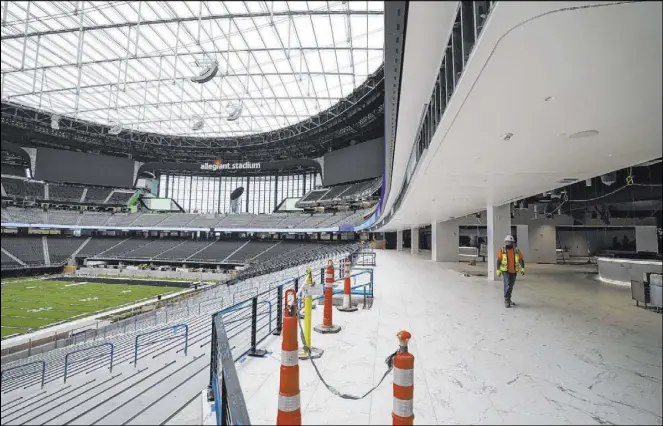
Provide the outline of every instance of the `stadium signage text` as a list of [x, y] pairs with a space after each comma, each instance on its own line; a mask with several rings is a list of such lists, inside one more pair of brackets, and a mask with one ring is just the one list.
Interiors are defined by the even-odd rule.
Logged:
[[200, 166], [200, 170], [212, 171], [227, 170], [252, 169], [261, 169], [261, 163], [246, 162], [234, 163], [229, 163], [215, 162], [213, 163], [202, 163]]

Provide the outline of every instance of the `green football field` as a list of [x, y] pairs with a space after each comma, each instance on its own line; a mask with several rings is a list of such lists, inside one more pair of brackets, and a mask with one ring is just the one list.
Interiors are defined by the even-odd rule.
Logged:
[[2, 337], [18, 333], [25, 333], [58, 322], [88, 316], [100, 311], [144, 299], [183, 291], [183, 288], [175, 287], [93, 283], [81, 283], [62, 281], [34, 280], [25, 279], [21, 280], [3, 280], [1, 288], [1, 327]]

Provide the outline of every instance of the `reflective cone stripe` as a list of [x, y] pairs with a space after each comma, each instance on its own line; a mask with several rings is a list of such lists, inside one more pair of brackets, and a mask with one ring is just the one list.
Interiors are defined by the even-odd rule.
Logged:
[[323, 322], [323, 326], [330, 327], [333, 325], [332, 316], [333, 295], [334, 273], [334, 269], [333, 265], [332, 260], [328, 260], [328, 266], [325, 273], [325, 284], [324, 301]]
[[402, 331], [398, 333], [400, 348], [394, 359], [393, 406], [392, 415], [393, 425], [412, 425], [414, 418], [413, 408], [414, 376], [414, 356], [408, 352], [407, 344], [411, 336], [409, 332]]
[[351, 272], [350, 267], [350, 259], [348, 258], [346, 262], [345, 268], [344, 279], [344, 287], [343, 304], [343, 308], [351, 308], [351, 281], [350, 276]]
[[[297, 321], [296, 312], [297, 306], [296, 297], [294, 289], [288, 289], [285, 294], [285, 306], [283, 318], [281, 363], [280, 372], [280, 382], [277, 421], [276, 425], [301, 425], [300, 395], [299, 386], [299, 382]], [[288, 304], [289, 296], [292, 296], [292, 304]]]

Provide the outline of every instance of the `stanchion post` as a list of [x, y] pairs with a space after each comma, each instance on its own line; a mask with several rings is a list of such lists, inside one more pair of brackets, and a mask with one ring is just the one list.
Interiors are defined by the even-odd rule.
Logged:
[[276, 288], [277, 292], [277, 298], [276, 323], [276, 327], [272, 334], [275, 335], [280, 335], [282, 328], [282, 318], [283, 296], [282, 294], [283, 290], [283, 285], [281, 285]]
[[266, 349], [257, 349], [257, 318], [258, 300], [257, 296], [252, 298], [252, 303], [251, 326], [251, 348], [248, 353], [249, 356], [256, 357], [264, 357], [266, 354]]
[[408, 343], [411, 338], [411, 334], [406, 331], [400, 331], [397, 335], [399, 342], [399, 349], [394, 358], [393, 383], [393, 400], [392, 425], [403, 425], [408, 426], [413, 424], [414, 417], [413, 408], [414, 374], [414, 356], [408, 352]]

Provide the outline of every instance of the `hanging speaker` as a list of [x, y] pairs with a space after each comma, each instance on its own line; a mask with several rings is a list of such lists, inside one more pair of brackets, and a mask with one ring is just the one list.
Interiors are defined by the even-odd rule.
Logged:
[[243, 106], [241, 102], [240, 104], [232, 106], [233, 109], [231, 111], [226, 119], [228, 121], [234, 121], [238, 119], [241, 115], [243, 110]]
[[111, 127], [109, 128], [108, 133], [112, 135], [117, 135], [122, 131], [122, 127], [120, 123], [111, 123]]
[[203, 84], [208, 82], [215, 77], [218, 71], [218, 63], [215, 61], [209, 65], [198, 75], [191, 78], [191, 81], [196, 83]]
[[240, 186], [233, 191], [230, 196], [230, 200], [232, 201], [237, 199], [240, 198], [244, 191], [244, 188]]

